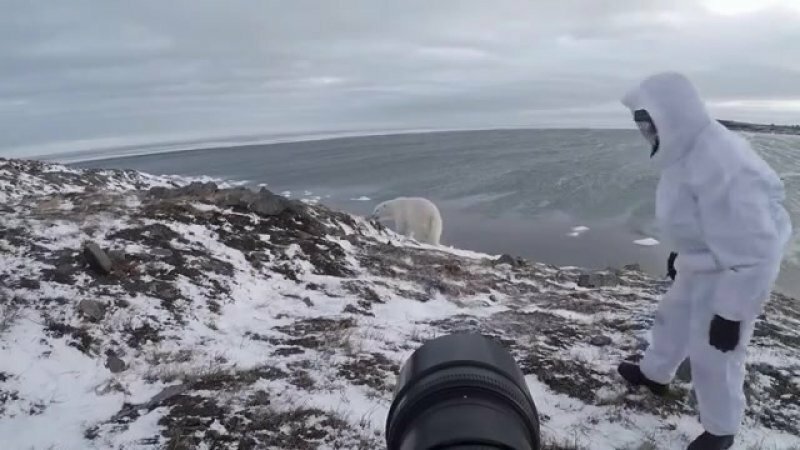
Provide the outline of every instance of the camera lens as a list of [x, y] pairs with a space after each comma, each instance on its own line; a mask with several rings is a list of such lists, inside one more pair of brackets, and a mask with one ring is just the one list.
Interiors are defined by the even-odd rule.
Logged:
[[388, 450], [471, 449], [539, 450], [540, 446], [538, 415], [521, 371], [508, 351], [497, 342], [477, 334], [453, 334], [430, 341], [421, 347], [407, 360], [400, 373], [394, 399], [387, 418], [386, 434]]

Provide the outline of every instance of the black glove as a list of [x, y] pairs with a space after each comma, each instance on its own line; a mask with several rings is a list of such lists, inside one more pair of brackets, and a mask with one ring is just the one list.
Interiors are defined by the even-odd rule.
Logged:
[[715, 315], [711, 322], [709, 336], [709, 341], [710, 345], [723, 352], [733, 351], [737, 346], [739, 342], [740, 332], [740, 322], [727, 320], [717, 315]]
[[667, 267], [668, 271], [667, 273], [668, 277], [674, 281], [677, 275], [677, 271], [675, 267], [675, 260], [677, 259], [678, 253], [676, 252], [671, 252], [668, 259]]

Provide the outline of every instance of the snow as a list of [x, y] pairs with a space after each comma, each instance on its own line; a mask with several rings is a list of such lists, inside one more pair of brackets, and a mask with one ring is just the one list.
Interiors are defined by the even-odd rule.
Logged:
[[365, 196], [361, 196], [359, 197], [350, 199], [351, 201], [355, 201], [364, 202], [373, 200], [369, 197]]
[[[346, 233], [317, 236], [321, 244], [344, 252], [339, 261], [356, 275], [343, 277], [319, 274], [309, 258], [314, 246], [286, 243], [282, 230], [261, 225], [251, 236], [266, 249], [256, 250], [268, 263], [252, 265], [249, 253], [224, 241], [225, 232], [248, 230], [228, 223], [218, 228], [205, 223], [135, 217], [142, 204], [128, 200], [119, 206], [128, 210], [67, 220], [35, 218], [19, 213], [0, 215], [0, 228], [25, 224], [36, 244], [52, 250], [79, 250], [89, 237], [107, 247], [122, 248], [140, 264], [139, 281], [154, 286], [163, 281], [158, 274], [178, 270], [165, 258], [148, 259], [151, 249], [141, 242], [116, 241], [108, 236], [115, 230], [155, 224], [164, 225], [180, 236], [168, 244], [187, 267], [198, 267], [211, 258], [231, 264], [230, 276], [205, 269], [187, 275], [179, 272], [169, 282], [182, 296], [170, 304], [149, 291], [129, 292], [122, 284], [96, 284], [96, 278], [84, 272], [75, 277], [74, 286], [44, 279], [38, 289], [12, 287], [20, 277], [38, 278], [48, 265], [15, 245], [9, 236], [0, 240], [0, 275], [8, 283], [0, 286], [0, 295], [24, 301], [19, 318], [0, 334], [0, 371], [9, 378], [0, 384], [0, 394], [15, 391], [20, 399], [0, 405], [0, 438], [3, 448], [100, 448], [151, 449], [167, 447], [162, 420], [178, 409], [162, 405], [124, 423], [108, 423], [126, 404], [144, 404], [168, 386], [216, 371], [235, 373], [269, 365], [288, 374], [284, 377], [264, 377], [232, 389], [191, 391], [191, 395], [207, 398], [235, 411], [245, 410], [248, 396], [261, 390], [269, 394], [271, 412], [314, 407], [381, 441], [396, 371], [372, 367], [384, 364], [400, 366], [423, 341], [460, 328], [487, 331], [512, 341], [519, 361], [539, 355], [566, 363], [577, 363], [603, 382], [594, 403], [561, 392], [544, 378], [529, 373], [525, 378], [542, 418], [541, 430], [546, 441], [589, 449], [636, 448], [650, 439], [659, 448], [683, 448], [701, 429], [693, 413], [660, 414], [630, 409], [626, 404], [648, 401], [642, 394], [631, 393], [613, 378], [614, 364], [633, 346], [638, 334], [602, 327], [616, 319], [628, 324], [651, 315], [659, 292], [654, 283], [638, 276], [627, 285], [599, 290], [576, 288], [577, 268], [553, 268], [533, 263], [527, 268], [494, 267], [489, 260], [497, 257], [450, 247], [418, 244], [390, 232], [378, 231], [361, 217], [344, 224], [331, 219], [327, 225]], [[800, 438], [748, 418], [738, 442], [742, 449], [757, 445], [782, 449], [800, 445]], [[798, 378], [796, 350], [766, 342], [751, 353], [750, 363], [771, 366], [791, 380]], [[86, 330], [96, 349], [87, 354], [74, 347], [72, 336], [57, 337], [44, 329], [51, 321]], [[360, 257], [374, 245], [400, 253], [395, 260], [384, 259], [395, 275], [376, 272]], [[342, 312], [362, 301], [347, 285], [354, 282], [370, 289], [379, 298], [365, 315]], [[76, 312], [79, 300], [98, 300], [110, 306], [103, 320], [89, 323]], [[124, 330], [146, 325], [156, 328], [161, 340], [146, 340], [138, 347], [126, 344], [130, 337]], [[117, 349], [129, 368], [114, 375], [104, 365], [106, 349]], [[28, 177], [19, 190], [27, 195], [49, 195], [55, 187]], [[386, 382], [387, 390], [360, 382], [359, 373], [343, 375], [347, 363], [369, 371], [370, 383]], [[544, 328], [562, 320], [566, 326], [555, 333], [540, 332], [525, 319], [542, 317]], [[198, 212], [216, 210], [240, 221], [260, 219], [193, 202]], [[613, 343], [605, 347], [590, 346], [587, 339], [599, 328]], [[185, 184], [187, 180], [171, 177], [149, 178], [145, 186]], [[435, 280], [449, 283], [444, 290], [416, 280], [430, 269]], [[447, 278], [441, 266], [448, 261], [466, 273], [462, 278]], [[307, 324], [326, 320], [336, 324], [349, 320], [347, 327], [318, 330]], [[224, 434], [234, 432], [214, 417], [205, 428]], [[314, 387], [298, 388], [292, 376], [306, 374]], [[496, 280], [485, 289], [474, 289], [470, 284], [483, 277]], [[772, 384], [770, 376], [754, 377], [753, 389]], [[122, 175], [112, 174], [109, 182], [125, 193]], [[297, 281], [274, 268], [289, 267]], [[300, 353], [276, 355], [278, 349], [297, 349]], [[86, 430], [97, 430], [95, 440], [85, 438]], [[352, 441], [345, 441], [338, 448], [358, 448]], [[217, 448], [204, 441], [193, 448]], [[572, 232], [585, 233], [588, 227], [574, 227]], [[75, 210], [83, 206], [79, 197], [74, 199]], [[762, 388], [758, 394], [775, 403]], [[417, 294], [428, 295], [424, 302], [413, 297]], [[391, 257], [376, 250], [375, 257]]]
[[34, 233], [40, 233], [47, 240], [42, 245], [49, 249], [54, 250], [66, 248], [77, 248], [81, 246], [82, 242], [80, 229], [78, 224], [70, 222], [56, 222], [45, 229], [41, 228], [39, 223], [33, 224]]
[[577, 226], [573, 227], [571, 232], [567, 236], [573, 237], [577, 237], [590, 230], [590, 228], [585, 226]]
[[[0, 372], [18, 374], [13, 380], [4, 384], [5, 389], [17, 391], [20, 398], [25, 400], [14, 404], [16, 408], [6, 412], [5, 420], [0, 420], [0, 432], [4, 448], [47, 448], [54, 444], [59, 448], [76, 449], [85, 448], [83, 437], [84, 426], [114, 414], [121, 406], [125, 396], [117, 393], [102, 393], [101, 388], [108, 380], [105, 369], [73, 347], [69, 347], [64, 340], [52, 340], [44, 344], [41, 338], [44, 334], [41, 326], [29, 319], [19, 321], [8, 333], [14, 338], [3, 342]], [[38, 415], [29, 415], [19, 408], [30, 408], [43, 404], [44, 410]]]
[[645, 238], [638, 240], [634, 241], [634, 244], [642, 246], [655, 246], [660, 244], [661, 243], [657, 240], [653, 238]]
[[191, 204], [192, 207], [197, 210], [203, 212], [216, 211], [220, 211], [220, 210], [217, 206], [213, 205], [196, 202]]
[[311, 197], [306, 197], [301, 199], [302, 202], [309, 205], [317, 205], [323, 197], [319, 196], [309, 196]]
[[128, 427], [117, 434], [110, 434], [103, 437], [95, 448], [117, 448], [129, 450], [140, 449], [142, 450], [154, 448], [146, 443], [155, 435], [157, 435], [160, 428], [158, 421], [167, 413], [168, 408], [164, 407], [160, 407], [144, 415], [137, 420], [133, 421]]
[[[648, 429], [656, 430], [662, 421], [653, 416], [639, 416], [634, 418], [632, 426], [626, 427], [619, 424], [610, 424], [606, 416], [613, 414], [616, 407], [598, 407], [590, 406], [564, 395], [554, 393], [534, 376], [527, 376], [526, 380], [540, 416], [546, 415], [552, 419], [540, 423], [543, 434], [553, 442], [572, 443], [588, 450], [618, 448], [637, 448], [642, 441], [641, 432]], [[662, 448], [676, 448], [670, 445]]]

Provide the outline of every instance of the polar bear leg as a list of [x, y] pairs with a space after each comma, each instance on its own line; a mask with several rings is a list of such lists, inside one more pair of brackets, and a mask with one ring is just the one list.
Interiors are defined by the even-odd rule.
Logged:
[[441, 237], [442, 229], [442, 221], [440, 216], [437, 210], [433, 210], [430, 215], [428, 219], [428, 226], [426, 238], [427, 242], [433, 245], [439, 245]]

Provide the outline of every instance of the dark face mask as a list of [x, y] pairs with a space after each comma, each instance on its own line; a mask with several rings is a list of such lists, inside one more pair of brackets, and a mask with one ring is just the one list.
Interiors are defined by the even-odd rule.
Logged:
[[650, 144], [652, 149], [651, 154], [651, 159], [657, 152], [660, 145], [657, 129], [649, 114], [644, 110], [637, 110], [634, 114], [634, 120], [641, 133]]

